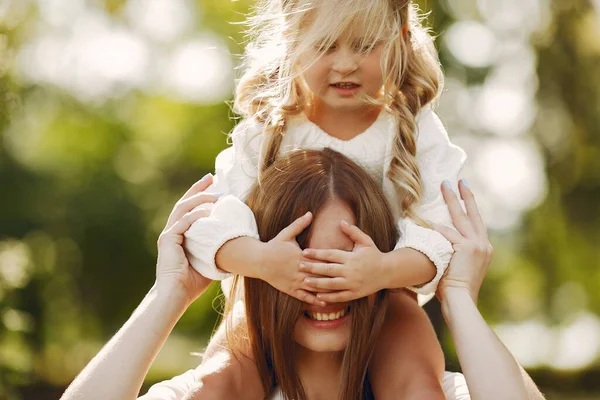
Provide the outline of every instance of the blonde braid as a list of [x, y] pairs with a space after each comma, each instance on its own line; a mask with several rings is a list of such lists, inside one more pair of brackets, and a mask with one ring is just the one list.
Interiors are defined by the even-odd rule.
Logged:
[[431, 38], [419, 21], [415, 22], [417, 11], [415, 6], [411, 11], [412, 15], [411, 31], [403, 38], [402, 53], [402, 64], [399, 69], [401, 72], [399, 90], [393, 94], [390, 108], [398, 123], [398, 134], [395, 139], [392, 150], [392, 157], [388, 177], [394, 184], [398, 193], [403, 217], [412, 219], [421, 225], [428, 226], [417, 214], [413, 207], [419, 204], [423, 189], [421, 176], [416, 159], [417, 147], [417, 124], [416, 117], [424, 105], [428, 104], [436, 98], [442, 85], [442, 76]]
[[283, 120], [275, 124], [269, 124], [265, 129], [263, 133], [266, 137], [262, 143], [260, 160], [259, 171], [259, 181], [260, 183], [260, 178], [263, 172], [276, 161], [285, 132], [285, 120]]

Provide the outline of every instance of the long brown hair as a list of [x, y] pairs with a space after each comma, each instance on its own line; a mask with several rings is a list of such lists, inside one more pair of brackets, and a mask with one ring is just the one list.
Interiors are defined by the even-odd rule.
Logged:
[[[333, 199], [339, 199], [352, 210], [358, 227], [371, 237], [381, 251], [386, 252], [393, 250], [397, 239], [397, 231], [391, 209], [382, 190], [367, 172], [345, 156], [330, 149], [320, 150], [299, 150], [279, 159], [265, 171], [260, 185], [256, 185], [248, 197], [247, 204], [255, 214], [261, 241], [269, 241], [297, 218], [310, 211], [316, 216]], [[305, 400], [306, 395], [298, 374], [294, 355], [296, 346], [293, 336], [295, 324], [301, 315], [302, 303], [259, 279], [243, 278], [248, 335], [264, 389], [268, 395], [278, 385], [286, 399]], [[375, 341], [382, 326], [387, 305], [387, 292], [379, 291], [373, 299], [362, 298], [352, 302], [352, 322], [350, 338], [343, 357], [340, 379], [340, 399], [371, 399], [372, 395], [367, 374], [367, 369], [373, 350]], [[312, 232], [310, 227], [296, 238], [301, 248], [306, 248]], [[243, 280], [237, 277], [230, 296], [230, 304], [235, 301], [236, 286]]]

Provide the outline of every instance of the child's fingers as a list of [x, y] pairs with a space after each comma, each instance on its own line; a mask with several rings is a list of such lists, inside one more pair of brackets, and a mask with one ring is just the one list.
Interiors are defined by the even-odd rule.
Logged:
[[318, 293], [317, 296], [318, 299], [327, 303], [340, 303], [349, 301], [353, 300], [357, 298], [352, 292], [348, 290], [343, 290], [345, 291], [341, 291], [326, 293]]
[[302, 253], [304, 257], [325, 262], [342, 264], [346, 261], [348, 256], [351, 252], [341, 250], [333, 249], [305, 249]]
[[309, 273], [313, 275], [318, 275], [330, 277], [340, 277], [344, 276], [344, 268], [342, 265], [334, 263], [318, 263], [305, 261], [301, 262], [299, 267], [302, 272]]
[[308, 212], [302, 216], [298, 218], [280, 232], [277, 237], [284, 240], [290, 240], [294, 239], [301, 234], [303, 230], [307, 228], [310, 224], [312, 220], [312, 213]]
[[314, 294], [302, 289], [298, 289], [295, 293], [294, 297], [301, 301], [306, 303], [309, 304], [317, 306], [325, 306], [328, 304], [323, 300], [321, 300], [317, 298]]
[[464, 239], [463, 237], [460, 233], [453, 229], [446, 226], [434, 223], [431, 223], [432, 228], [436, 231], [443, 235], [447, 240], [453, 244], [459, 243], [460, 242]]
[[214, 203], [217, 201], [218, 197], [212, 194], [202, 193], [203, 192], [193, 195], [184, 200], [182, 200], [176, 204], [171, 214], [168, 219], [166, 226], [167, 230], [177, 221], [184, 215], [188, 213], [198, 206], [205, 203]]
[[345, 221], [342, 221], [340, 225], [342, 230], [355, 244], [365, 246], [369, 246], [374, 244], [371, 238], [356, 226], [352, 225]]
[[471, 221], [473, 227], [478, 236], [482, 237], [487, 239], [487, 230], [481, 216], [476, 203], [474, 196], [472, 192], [464, 180], [459, 181], [459, 190], [462, 198], [464, 202], [468, 217]]
[[308, 277], [304, 279], [304, 283], [308, 286], [315, 289], [319, 290], [338, 291], [348, 289], [348, 281], [344, 278], [340, 277], [328, 278], [324, 278]]
[[444, 199], [448, 207], [454, 225], [462, 235], [468, 238], [474, 238], [476, 235], [469, 219], [463, 210], [458, 198], [452, 189], [448, 181], [445, 181], [441, 186]]

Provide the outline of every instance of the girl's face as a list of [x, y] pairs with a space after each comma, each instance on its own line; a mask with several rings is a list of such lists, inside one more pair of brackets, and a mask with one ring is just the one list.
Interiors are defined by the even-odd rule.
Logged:
[[365, 108], [365, 103], [359, 98], [368, 95], [374, 98], [379, 97], [383, 83], [381, 64], [382, 51], [384, 46], [381, 42], [377, 43], [371, 48], [361, 48], [361, 38], [342, 35], [330, 48], [326, 49], [315, 48], [309, 51], [300, 58], [300, 66], [303, 78], [311, 91], [315, 100], [330, 108], [352, 112], [359, 108]]
[[[294, 338], [297, 343], [308, 350], [319, 352], [336, 352], [344, 350], [347, 346], [350, 335], [350, 320], [352, 316], [352, 311], [349, 307], [349, 303], [337, 303], [322, 307], [304, 304], [303, 311], [295, 326], [294, 333]], [[311, 239], [308, 244], [310, 248], [333, 249], [352, 251], [354, 244], [351, 239], [341, 231], [340, 224], [342, 219], [351, 224], [355, 224], [355, 218], [352, 212], [346, 204], [338, 200], [334, 199], [319, 213], [313, 222]]]

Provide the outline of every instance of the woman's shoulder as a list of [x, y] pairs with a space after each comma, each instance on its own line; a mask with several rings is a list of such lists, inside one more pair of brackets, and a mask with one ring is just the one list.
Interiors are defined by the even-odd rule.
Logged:
[[190, 369], [182, 374], [167, 380], [159, 382], [150, 387], [150, 388], [146, 394], [138, 398], [138, 400], [152, 400], [156, 399], [167, 400], [178, 400], [182, 399], [195, 387], [197, 379], [197, 374], [196, 370]]
[[[470, 396], [464, 376], [460, 373], [451, 372], [445, 371], [442, 382], [442, 387], [445, 395], [448, 400], [470, 400]], [[279, 388], [276, 388], [268, 399], [271, 400], [285, 400]]]

